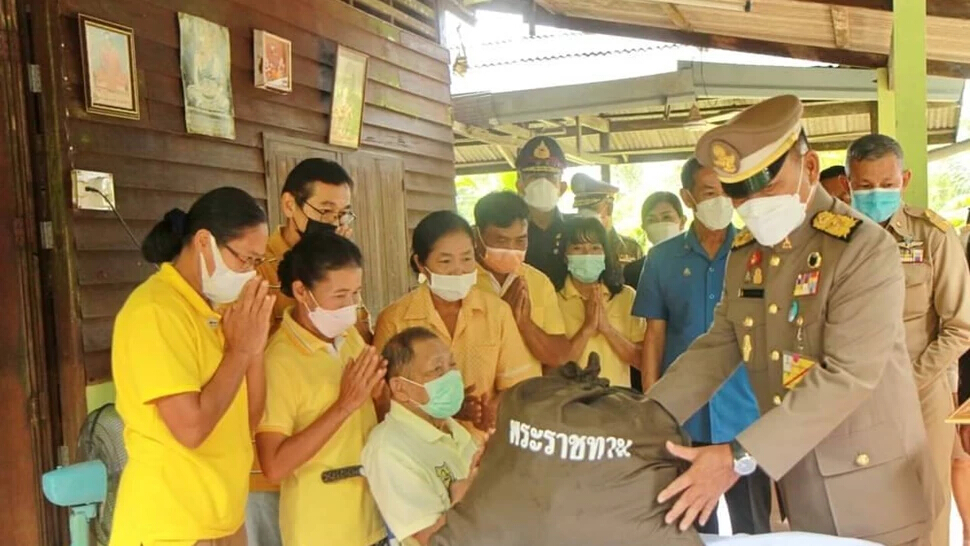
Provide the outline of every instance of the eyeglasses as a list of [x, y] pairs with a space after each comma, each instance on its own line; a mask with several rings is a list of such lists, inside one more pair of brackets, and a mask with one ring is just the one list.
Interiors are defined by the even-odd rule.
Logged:
[[357, 217], [353, 211], [347, 210], [342, 211], [320, 210], [308, 202], [303, 204], [308, 207], [318, 215], [317, 221], [333, 225], [343, 226], [350, 225]]
[[247, 270], [255, 270], [268, 260], [264, 257], [244, 257], [230, 246], [227, 243], [224, 247], [237, 259], [244, 264]]

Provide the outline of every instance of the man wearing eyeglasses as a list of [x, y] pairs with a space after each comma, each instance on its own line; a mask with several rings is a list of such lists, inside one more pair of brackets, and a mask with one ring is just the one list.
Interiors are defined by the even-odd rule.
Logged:
[[[289, 173], [284, 184], [280, 201], [285, 220], [284, 224], [271, 233], [267, 246], [266, 258], [258, 267], [259, 274], [270, 283], [277, 298], [274, 308], [271, 332], [277, 328], [285, 310], [295, 302], [280, 292], [277, 268], [285, 253], [297, 243], [304, 234], [322, 231], [331, 231], [348, 238], [352, 235], [352, 224], [356, 217], [351, 205], [353, 181], [345, 169], [335, 162], [312, 157], [301, 162]], [[282, 546], [279, 527], [279, 488], [266, 480], [258, 467], [257, 460], [251, 479], [246, 523], [249, 546]], [[371, 343], [373, 337], [368, 310], [361, 304], [358, 310], [357, 329], [367, 344]]]

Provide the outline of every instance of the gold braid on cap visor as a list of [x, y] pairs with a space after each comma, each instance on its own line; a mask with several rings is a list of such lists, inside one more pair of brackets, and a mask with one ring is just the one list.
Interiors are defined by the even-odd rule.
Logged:
[[791, 150], [797, 146], [801, 145], [806, 152], [808, 149], [808, 143], [806, 134], [803, 129], [794, 143], [783, 153], [776, 159], [766, 167], [760, 171], [745, 179], [737, 182], [727, 183], [721, 182], [722, 189], [727, 196], [736, 199], [747, 197], [762, 190], [770, 184], [778, 174], [782, 168]]

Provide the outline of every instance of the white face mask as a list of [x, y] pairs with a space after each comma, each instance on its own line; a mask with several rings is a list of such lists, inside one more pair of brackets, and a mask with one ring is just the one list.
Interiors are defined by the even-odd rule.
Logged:
[[657, 245], [678, 235], [681, 231], [680, 224], [675, 222], [656, 222], [646, 226], [646, 232], [648, 239], [653, 245]]
[[210, 237], [210, 246], [215, 266], [214, 272], [210, 275], [207, 270], [204, 254], [200, 253], [200, 264], [203, 295], [211, 302], [218, 305], [231, 303], [237, 300], [245, 284], [256, 276], [256, 271], [242, 273], [231, 270], [225, 263], [218, 248], [214, 237]]
[[764, 246], [774, 246], [782, 241], [805, 220], [807, 203], [802, 203], [799, 192], [804, 175], [803, 167], [804, 155], [799, 166], [800, 176], [798, 184], [793, 194], [778, 195], [758, 198], [748, 200], [738, 207], [738, 212], [745, 224], [759, 243]]
[[529, 182], [525, 189], [524, 195], [524, 199], [528, 205], [538, 210], [546, 212], [553, 210], [557, 205], [560, 195], [558, 185], [546, 178], [537, 178]]
[[438, 297], [446, 301], [453, 302], [462, 300], [467, 296], [471, 289], [477, 282], [478, 273], [475, 271], [464, 275], [439, 275], [429, 271], [430, 279], [429, 288]]
[[733, 205], [729, 197], [723, 196], [718, 196], [706, 200], [696, 204], [695, 214], [698, 220], [708, 228], [714, 230], [720, 230], [726, 228], [731, 222], [734, 211]]
[[331, 339], [336, 338], [345, 332], [357, 322], [357, 313], [358, 307], [356, 304], [348, 306], [335, 310], [328, 310], [321, 307], [316, 301], [311, 292], [310, 295], [317, 307], [311, 310], [308, 308], [310, 321], [319, 332], [324, 336]]

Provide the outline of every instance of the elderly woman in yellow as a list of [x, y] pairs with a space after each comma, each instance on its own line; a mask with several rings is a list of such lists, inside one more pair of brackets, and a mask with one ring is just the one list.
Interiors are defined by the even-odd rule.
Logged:
[[639, 364], [645, 329], [644, 319], [632, 316], [632, 308], [636, 291], [623, 284], [622, 274], [604, 227], [596, 218], [574, 218], [567, 221], [564, 238], [568, 274], [562, 285], [557, 287], [567, 333], [570, 338], [570, 359], [585, 364], [590, 353], [595, 352], [600, 355], [601, 377], [607, 378], [612, 385], [630, 387], [630, 368]]
[[389, 306], [379, 315], [375, 330], [375, 345], [380, 349], [396, 334], [410, 327], [420, 326], [430, 329], [449, 345], [466, 384], [466, 403], [456, 418], [481, 431], [489, 430], [493, 425], [498, 393], [527, 378], [541, 375], [541, 367], [530, 355], [519, 332], [510, 308], [502, 299], [475, 286], [478, 276], [471, 226], [462, 218], [452, 211], [437, 211], [426, 216], [416, 227], [413, 234], [411, 266], [424, 280], [421, 285]]
[[120, 480], [110, 546], [235, 546], [247, 543], [243, 527], [249, 472], [252, 462], [251, 431], [262, 412], [265, 393], [263, 355], [274, 298], [268, 295], [268, 284], [256, 276], [255, 268], [263, 258], [268, 238], [266, 215], [249, 195], [235, 188], [220, 188], [201, 196], [187, 213], [175, 209], [153, 228], [141, 246], [145, 260], [162, 267], [131, 294], [116, 319], [112, 347], [112, 369], [117, 391], [117, 407], [126, 425], [124, 435], [129, 460]]
[[372, 394], [382, 383], [387, 366], [374, 348], [366, 345], [355, 327], [362, 283], [362, 256], [353, 242], [334, 233], [306, 233], [284, 256], [278, 269], [282, 292], [296, 303], [285, 311], [280, 329], [273, 335], [266, 352], [267, 399], [265, 413], [257, 429], [256, 444], [262, 471], [271, 482], [281, 483], [279, 521], [284, 546], [312, 546], [323, 544], [346, 546], [370, 546], [384, 541], [386, 532], [366, 482], [360, 474], [360, 458], [367, 436], [377, 423]]

